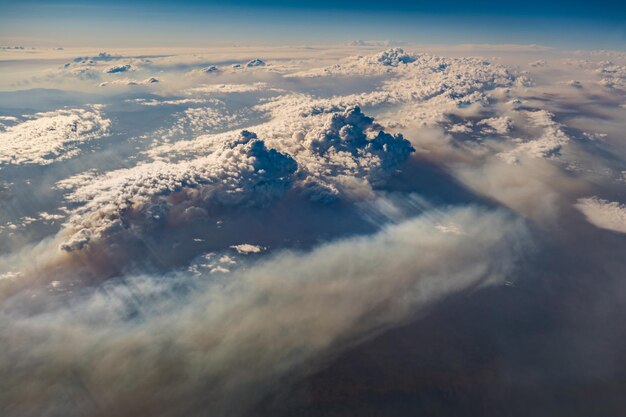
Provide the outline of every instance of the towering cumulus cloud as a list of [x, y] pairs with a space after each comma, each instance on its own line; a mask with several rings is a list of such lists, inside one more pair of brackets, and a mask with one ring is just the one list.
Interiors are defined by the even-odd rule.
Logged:
[[307, 130], [297, 130], [292, 138], [305, 149], [296, 152], [296, 158], [301, 161], [302, 168], [300, 172], [304, 180], [304, 187], [308, 189], [313, 199], [332, 199], [343, 191], [349, 191], [350, 186], [361, 180], [371, 185], [382, 184], [387, 177], [403, 164], [414, 150], [408, 141], [401, 134], [392, 135], [383, 131], [381, 126], [375, 123], [373, 118], [365, 116], [358, 107], [346, 109], [343, 113], [332, 113], [320, 122], [320, 126]]
[[179, 163], [154, 162], [119, 171], [112, 171], [101, 177], [97, 177], [89, 184], [78, 188], [69, 195], [69, 200], [84, 204], [74, 211], [69, 221], [68, 228], [71, 235], [61, 246], [63, 250], [70, 251], [81, 249], [90, 242], [113, 234], [138, 233], [156, 223], [165, 222], [173, 205], [178, 210], [189, 210], [197, 205], [204, 209], [216, 206], [249, 205], [261, 205], [281, 194], [291, 183], [291, 176], [297, 167], [296, 162], [289, 156], [268, 148], [254, 133], [243, 131], [238, 139], [218, 145], [209, 156]]
[[386, 178], [404, 163], [413, 150], [409, 142], [400, 135], [392, 135], [385, 132], [356, 106], [340, 113], [330, 113], [317, 121], [321, 125], [306, 131], [299, 130], [289, 139], [293, 143], [276, 143], [277, 149], [268, 149], [255, 133], [245, 131], [221, 142], [216, 138], [209, 138], [209, 143], [204, 143], [202, 149], [208, 155], [175, 163], [157, 161], [95, 177], [87, 184], [80, 183], [67, 197], [70, 202], [83, 205], [73, 211], [66, 232], [71, 235], [61, 246], [66, 251], [81, 249], [91, 241], [113, 233], [143, 233], [145, 226], [166, 222], [172, 209], [177, 213], [194, 208], [205, 210], [215, 206], [244, 205], [262, 205], [279, 196], [294, 183], [314, 200], [333, 200], [342, 192], [349, 194], [355, 188], [382, 184]]

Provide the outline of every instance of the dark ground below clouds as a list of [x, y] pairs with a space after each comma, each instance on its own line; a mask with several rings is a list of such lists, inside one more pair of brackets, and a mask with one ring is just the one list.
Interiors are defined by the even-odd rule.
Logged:
[[[456, 296], [438, 305], [424, 317], [402, 327], [393, 329], [331, 359], [324, 368], [291, 385], [280, 388], [277, 393], [265, 400], [252, 414], [258, 416], [287, 417], [337, 417], [342, 416], [377, 417], [427, 416], [508, 417], [621, 417], [626, 415], [626, 289], [623, 261], [619, 255], [626, 253], [626, 237], [584, 225], [553, 239], [533, 269], [540, 273], [530, 273], [511, 286], [504, 285]], [[571, 243], [576, 236], [583, 242], [594, 242], [593, 255], [584, 244]], [[561, 239], [571, 242], [563, 248]]]

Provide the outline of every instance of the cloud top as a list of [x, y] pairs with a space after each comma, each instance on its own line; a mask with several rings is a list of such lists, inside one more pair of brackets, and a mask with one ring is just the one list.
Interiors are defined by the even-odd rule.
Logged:
[[[68, 195], [69, 200], [82, 205], [73, 212], [67, 226], [69, 237], [61, 246], [66, 252], [81, 249], [88, 244], [116, 234], [137, 234], [154, 225], [167, 220], [168, 214], [173, 207], [183, 208], [246, 205], [261, 205], [278, 196], [291, 185], [291, 175], [297, 170], [297, 164], [292, 157], [269, 148], [253, 133], [243, 131], [237, 139], [217, 145], [210, 155], [192, 160], [175, 163], [157, 161], [122, 170], [112, 171], [97, 177], [90, 183], [80, 186]], [[177, 199], [168, 199], [175, 194]]]
[[579, 199], [575, 205], [576, 208], [582, 212], [590, 223], [597, 227], [608, 230], [621, 233], [626, 233], [626, 205], [616, 202], [612, 202], [595, 197]]
[[29, 117], [24, 121], [9, 127], [0, 132], [0, 163], [16, 165], [31, 164], [47, 165], [57, 161], [73, 157], [80, 153], [80, 145], [108, 134], [112, 122], [102, 115], [102, 106], [92, 106], [84, 109], [64, 109], [48, 112], [37, 113]]

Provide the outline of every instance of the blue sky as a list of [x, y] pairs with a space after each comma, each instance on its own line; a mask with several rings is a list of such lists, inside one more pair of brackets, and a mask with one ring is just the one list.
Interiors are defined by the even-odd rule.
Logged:
[[130, 5], [118, 0], [100, 1], [56, 1], [24, 0], [17, 2], [0, 0], [0, 43], [57, 44], [64, 46], [199, 46], [230, 42], [260, 44], [333, 42], [354, 39], [391, 39], [417, 43], [536, 43], [569, 48], [601, 48], [622, 49], [626, 48], [626, 2], [547, 1], [529, 0], [523, 2], [465, 1], [454, 0], [433, 2], [402, 0], [302, 0], [297, 2], [281, 0], [191, 1], [135, 1]]

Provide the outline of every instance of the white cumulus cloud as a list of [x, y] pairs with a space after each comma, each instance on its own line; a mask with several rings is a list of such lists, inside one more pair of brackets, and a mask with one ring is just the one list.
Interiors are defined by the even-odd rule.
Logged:
[[20, 165], [25, 164], [50, 164], [56, 161], [76, 156], [80, 153], [80, 145], [85, 142], [102, 137], [109, 132], [111, 121], [103, 116], [101, 112], [102, 106], [95, 105], [84, 109], [60, 109], [55, 111], [38, 113], [31, 116], [27, 120], [9, 127], [0, 134], [0, 163]]
[[626, 205], [616, 202], [612, 202], [595, 197], [579, 199], [575, 206], [579, 210], [583, 213], [589, 222], [597, 227], [621, 233], [626, 233]]

